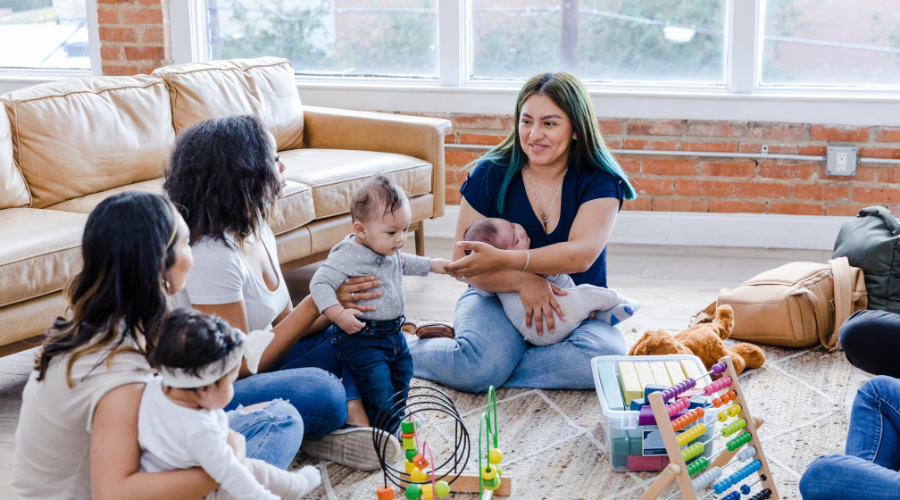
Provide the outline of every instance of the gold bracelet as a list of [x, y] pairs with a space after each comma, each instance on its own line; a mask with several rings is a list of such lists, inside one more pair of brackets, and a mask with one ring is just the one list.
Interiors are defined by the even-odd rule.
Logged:
[[530, 255], [529, 250], [524, 250], [526, 253], [526, 263], [523, 269], [522, 268], [522, 272], [525, 272], [527, 269], [530, 262]]

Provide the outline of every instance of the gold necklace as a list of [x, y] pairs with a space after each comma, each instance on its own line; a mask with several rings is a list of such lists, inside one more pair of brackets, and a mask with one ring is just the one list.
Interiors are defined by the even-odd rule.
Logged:
[[564, 176], [557, 189], [550, 206], [546, 215], [545, 215], [533, 186], [533, 180], [528, 170], [528, 166], [525, 166], [524, 169], [529, 181], [529, 186], [532, 192], [534, 197], [543, 221], [543, 225], [546, 233], [548, 217], [551, 213], [559, 192], [564, 181]]

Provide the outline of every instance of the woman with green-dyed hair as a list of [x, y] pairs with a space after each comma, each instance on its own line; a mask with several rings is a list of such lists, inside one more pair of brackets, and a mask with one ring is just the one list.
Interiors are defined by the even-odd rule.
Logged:
[[[626, 348], [624, 337], [619, 329], [597, 320], [586, 320], [565, 341], [538, 348], [526, 342], [507, 317], [498, 298], [477, 291], [493, 293], [518, 292], [526, 310], [528, 326], [533, 322], [539, 334], [553, 336], [555, 316], [566, 317], [555, 296], [567, 294], [547, 281], [542, 275], [569, 274], [576, 283], [606, 287], [606, 246], [623, 200], [635, 198], [635, 190], [602, 139], [589, 95], [581, 81], [568, 73], [544, 73], [529, 80], [518, 94], [515, 113], [516, 128], [504, 141], [475, 163], [461, 191], [462, 197], [453, 258], [446, 271], [471, 285], [458, 301], [454, 319], [455, 338], [417, 338], [408, 342], [414, 361], [416, 377], [434, 380], [463, 391], [479, 392], [493, 386], [588, 389], [594, 386], [589, 359], [602, 355], [624, 355]], [[505, 219], [509, 227], [501, 225], [497, 245], [463, 241], [466, 231], [474, 222], [487, 217]]]

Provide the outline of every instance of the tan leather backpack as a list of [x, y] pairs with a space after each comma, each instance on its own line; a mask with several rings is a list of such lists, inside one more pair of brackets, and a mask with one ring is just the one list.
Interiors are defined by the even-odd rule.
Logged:
[[831, 351], [837, 349], [840, 327], [852, 313], [867, 308], [867, 296], [862, 269], [851, 267], [845, 256], [825, 264], [810, 262], [794, 262], [763, 273], [745, 282], [734, 290], [722, 289], [718, 300], [692, 318], [691, 325], [712, 321], [717, 306], [729, 305], [734, 309], [735, 326], [731, 336], [737, 339], [764, 344], [788, 347], [810, 347], [820, 342]]

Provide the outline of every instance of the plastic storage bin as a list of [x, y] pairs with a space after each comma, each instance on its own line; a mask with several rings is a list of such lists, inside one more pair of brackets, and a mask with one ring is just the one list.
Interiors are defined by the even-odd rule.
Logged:
[[[607, 417], [606, 439], [607, 451], [611, 459], [612, 469], [616, 471], [656, 471], [664, 469], [669, 462], [657, 425], [638, 426], [639, 411], [619, 410], [611, 409], [607, 403], [605, 391], [609, 390], [621, 392], [618, 376], [618, 363], [623, 361], [644, 363], [688, 360], [694, 362], [701, 374], [707, 371], [698, 357], [686, 355], [671, 355], [667, 356], [604, 356], [593, 358], [591, 364], [595, 385], [603, 414]], [[701, 422], [707, 426], [707, 432], [692, 442], [702, 442], [710, 439], [717, 432], [719, 408], [708, 407]], [[612, 363], [616, 377], [615, 387], [603, 387], [598, 369], [600, 363]], [[703, 387], [713, 381], [706, 375], [697, 381], [697, 388]], [[712, 446], [707, 446], [704, 452], [698, 456], [709, 457], [712, 453]]]

